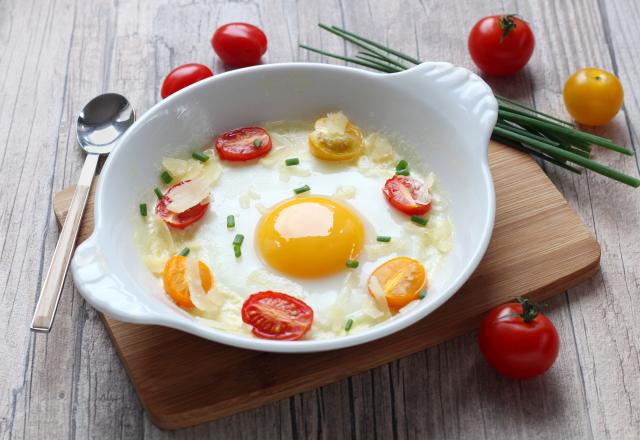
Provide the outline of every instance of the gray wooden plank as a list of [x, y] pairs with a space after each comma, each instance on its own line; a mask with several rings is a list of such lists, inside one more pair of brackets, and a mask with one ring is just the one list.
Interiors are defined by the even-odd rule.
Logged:
[[[0, 167], [4, 178], [0, 201], [0, 285], [4, 285], [0, 310], [0, 428], [1, 438], [206, 438], [460, 438], [555, 437], [578, 438], [632, 438], [640, 433], [640, 326], [634, 318], [639, 310], [634, 300], [640, 292], [640, 240], [633, 238], [640, 226], [640, 204], [637, 193], [593, 175], [577, 177], [549, 167], [548, 172], [603, 245], [602, 274], [551, 302], [549, 314], [559, 328], [563, 344], [558, 362], [546, 376], [521, 384], [501, 379], [481, 360], [473, 334], [336, 384], [202, 426], [169, 433], [154, 427], [145, 415], [95, 312], [86, 304], [67, 281], [54, 331], [48, 336], [32, 336], [27, 330], [37, 291], [57, 237], [49, 196], [75, 180], [83, 157], [74, 144], [74, 114], [92, 95], [108, 90], [124, 92], [141, 113], [156, 102], [162, 77], [175, 65], [190, 61], [215, 63], [208, 41], [217, 24], [238, 20], [252, 21], [267, 30], [271, 43], [265, 62], [326, 59], [297, 48], [298, 41], [339, 53], [354, 50], [316, 27], [317, 21], [340, 24], [427, 59], [442, 59], [473, 68], [466, 51], [466, 33], [477, 17], [498, 12], [495, 2], [477, 0], [470, 2], [357, 0], [320, 2], [284, 0], [246, 1], [121, 1], [114, 5], [106, 0], [37, 2], [15, 1], [0, 2], [0, 43], [5, 49], [0, 60]], [[505, 1], [500, 10], [519, 12], [533, 22], [538, 45], [529, 68], [509, 81], [488, 79], [496, 90], [560, 115], [564, 113], [561, 97], [562, 83], [573, 69], [591, 63], [617, 71], [626, 89], [625, 110], [610, 127], [596, 131], [624, 143], [638, 145], [638, 129], [629, 123], [640, 116], [636, 24], [640, 16], [640, 7], [632, 0], [612, 2], [544, 0], [525, 2]], [[637, 176], [637, 161], [601, 151], [597, 156]]]

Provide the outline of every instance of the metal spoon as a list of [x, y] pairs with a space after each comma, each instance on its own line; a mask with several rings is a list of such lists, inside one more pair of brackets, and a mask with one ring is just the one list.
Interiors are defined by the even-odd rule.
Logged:
[[100, 155], [106, 155], [110, 153], [122, 135], [135, 122], [135, 113], [133, 108], [124, 96], [113, 93], [108, 93], [96, 97], [87, 104], [80, 113], [77, 120], [77, 140], [80, 146], [87, 154], [77, 185], [46, 276], [34, 314], [31, 325], [32, 331], [49, 332], [51, 328], [68, 268], [75, 246], [76, 239], [86, 203]]

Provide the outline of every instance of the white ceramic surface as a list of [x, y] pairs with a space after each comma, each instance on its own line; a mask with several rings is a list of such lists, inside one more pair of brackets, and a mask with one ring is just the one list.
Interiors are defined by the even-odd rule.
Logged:
[[[310, 352], [337, 349], [381, 338], [408, 326], [423, 318], [441, 305], [457, 291], [477, 267], [489, 243], [495, 217], [495, 196], [487, 156], [488, 142], [497, 117], [497, 103], [488, 85], [468, 70], [440, 62], [429, 62], [400, 73], [380, 74], [339, 66], [305, 63], [275, 64], [242, 69], [218, 75], [195, 84], [158, 103], [128, 130], [104, 167], [97, 189], [95, 204], [95, 232], [77, 249], [71, 265], [74, 281], [84, 298], [98, 310], [118, 320], [135, 323], [168, 326], [217, 342], [255, 350], [278, 352]], [[272, 120], [313, 120], [320, 114], [341, 109], [360, 127], [382, 129], [398, 135], [422, 154], [428, 167], [435, 172], [451, 203], [450, 214], [454, 227], [453, 249], [446, 257], [436, 279], [431, 280], [429, 295], [414, 309], [361, 333], [327, 340], [283, 341], [262, 340], [227, 333], [198, 324], [189, 314], [181, 310], [164, 294], [151, 292], [152, 276], [143, 265], [133, 239], [133, 218], [142, 192], [156, 185], [161, 158], [189, 148], [194, 149], [209, 143], [215, 134], [234, 128]]]

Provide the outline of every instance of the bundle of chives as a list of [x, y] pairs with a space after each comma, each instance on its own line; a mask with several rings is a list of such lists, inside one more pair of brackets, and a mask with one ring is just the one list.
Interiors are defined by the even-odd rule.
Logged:
[[[578, 130], [570, 123], [529, 107], [505, 97], [495, 95], [498, 102], [498, 120], [492, 135], [493, 139], [506, 145], [520, 150], [575, 173], [580, 174], [582, 170], [573, 165], [578, 165], [633, 187], [640, 187], [640, 179], [625, 174], [591, 159], [591, 144], [597, 145], [627, 155], [633, 155], [633, 151], [616, 144], [608, 139]], [[387, 73], [399, 72], [410, 68], [405, 62], [417, 65], [422, 61], [371, 40], [335, 26], [319, 24], [321, 28], [359, 47], [361, 51], [353, 57], [342, 56], [304, 45], [300, 47], [316, 53]]]

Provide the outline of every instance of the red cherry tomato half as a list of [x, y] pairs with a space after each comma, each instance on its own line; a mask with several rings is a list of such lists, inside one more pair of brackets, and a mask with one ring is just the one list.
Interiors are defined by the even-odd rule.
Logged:
[[175, 188], [189, 181], [190, 180], [186, 180], [171, 186], [164, 195], [158, 202], [156, 206], [156, 214], [171, 227], [179, 229], [183, 229], [201, 219], [207, 212], [209, 204], [208, 198], [204, 201], [180, 213], [175, 213], [166, 208], [171, 201], [171, 191]]
[[226, 65], [236, 67], [245, 67], [259, 64], [262, 56], [267, 51], [267, 37], [261, 29], [253, 25], [246, 23], [228, 23], [218, 28], [215, 32], [211, 40], [212, 47], [216, 53]]
[[409, 176], [396, 175], [386, 181], [383, 192], [387, 200], [393, 207], [402, 212], [411, 215], [423, 215], [429, 212], [431, 208], [431, 196], [428, 190], [422, 181]]
[[161, 89], [161, 96], [163, 99], [180, 90], [190, 85], [209, 77], [213, 76], [212, 71], [207, 66], [200, 64], [192, 63], [190, 64], [185, 64], [177, 67], [168, 74], [163, 81]]
[[[480, 328], [479, 339], [480, 349], [489, 364], [504, 376], [514, 379], [528, 379], [541, 374], [548, 370], [556, 360], [559, 350], [559, 337], [555, 327], [549, 319], [536, 310], [531, 311], [529, 307], [537, 307], [531, 304], [509, 303], [493, 309], [485, 318]], [[523, 316], [529, 316], [527, 321]]]
[[470, 33], [468, 40], [468, 49], [473, 60], [480, 70], [489, 75], [511, 75], [523, 68], [529, 60], [534, 50], [534, 35], [527, 23], [514, 15], [504, 15], [502, 16], [491, 16], [483, 18], [475, 24]]
[[312, 309], [302, 301], [284, 293], [269, 291], [263, 291], [250, 295], [242, 306], [242, 321], [253, 326], [252, 332], [257, 338], [283, 340], [297, 340], [302, 338], [309, 330], [312, 324], [314, 315]]
[[267, 131], [259, 127], [245, 127], [229, 131], [218, 136], [215, 147], [221, 159], [232, 161], [245, 161], [261, 157], [265, 155], [271, 150], [272, 146], [271, 139]]

